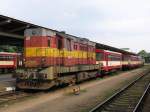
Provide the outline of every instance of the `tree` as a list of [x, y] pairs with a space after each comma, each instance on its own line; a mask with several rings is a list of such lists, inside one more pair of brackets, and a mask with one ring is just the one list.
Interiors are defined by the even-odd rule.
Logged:
[[148, 54], [145, 50], [142, 50], [137, 54], [140, 55], [142, 58], [149, 57], [149, 52]]

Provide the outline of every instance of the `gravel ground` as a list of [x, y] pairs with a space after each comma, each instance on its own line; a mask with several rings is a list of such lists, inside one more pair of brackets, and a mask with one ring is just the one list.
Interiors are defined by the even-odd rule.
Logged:
[[68, 90], [70, 87], [52, 92], [39, 96], [35, 98], [30, 99], [20, 102], [16, 103], [12, 105], [7, 105], [3, 108], [0, 109], [0, 112], [87, 112], [88, 110], [104, 100], [106, 98], [111, 95], [117, 90], [124, 86], [126, 84], [140, 75], [142, 74], [143, 68], [141, 68], [139, 69], [133, 70], [129, 72], [121, 73], [119, 75], [115, 75], [111, 77], [104, 78], [103, 80], [100, 79], [94, 80], [80, 84], [81, 92], [79, 95], [75, 95], [67, 93], [66, 90]]
[[6, 87], [10, 87], [15, 86], [15, 79], [12, 78], [11, 74], [6, 74], [2, 75], [1, 73], [0, 78], [0, 91], [5, 91], [6, 89]]

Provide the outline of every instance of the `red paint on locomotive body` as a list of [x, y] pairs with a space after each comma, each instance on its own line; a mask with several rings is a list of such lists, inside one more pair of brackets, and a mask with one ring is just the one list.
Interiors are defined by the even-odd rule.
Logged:
[[24, 46], [25, 50], [24, 54], [25, 62], [25, 67], [31, 68], [42, 67], [47, 67], [55, 65], [67, 66], [86, 65], [96, 64], [95, 53], [95, 43], [90, 41], [87, 39], [74, 37], [72, 36], [67, 36], [66, 34], [62, 34], [46, 30], [42, 29], [43, 30], [39, 29], [39, 31], [35, 29], [30, 29], [32, 30], [28, 30], [25, 34], [25, 39]]

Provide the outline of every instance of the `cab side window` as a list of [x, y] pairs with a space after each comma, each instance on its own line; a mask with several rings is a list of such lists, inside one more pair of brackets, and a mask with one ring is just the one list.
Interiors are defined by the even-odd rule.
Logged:
[[48, 38], [48, 47], [50, 47], [51, 43], [50, 38]]
[[58, 49], [62, 49], [63, 48], [62, 43], [62, 38], [58, 38], [57, 41], [57, 47]]

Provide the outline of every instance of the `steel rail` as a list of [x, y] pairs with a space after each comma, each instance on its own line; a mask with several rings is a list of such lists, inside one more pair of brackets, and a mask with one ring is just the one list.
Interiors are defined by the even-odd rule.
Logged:
[[98, 112], [99, 108], [101, 108], [105, 105], [112, 101], [112, 100], [118, 96], [127, 89], [133, 85], [139, 80], [145, 76], [149, 73], [149, 72], [150, 71], [143, 73], [143, 75], [137, 78], [126, 86], [124, 87], [120, 90], [107, 99], [103, 101], [103, 102], [99, 104], [95, 107], [88, 112]]
[[141, 110], [142, 104], [144, 102], [144, 98], [145, 99], [147, 94], [150, 87], [150, 83], [149, 83], [146, 89], [143, 94], [138, 103], [133, 111], [134, 112], [139, 112], [140, 108]]

